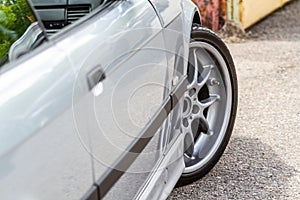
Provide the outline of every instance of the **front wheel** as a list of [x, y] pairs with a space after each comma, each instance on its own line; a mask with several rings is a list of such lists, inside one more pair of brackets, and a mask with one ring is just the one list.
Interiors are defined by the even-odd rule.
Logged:
[[192, 27], [191, 39], [189, 49], [188, 77], [189, 83], [188, 88], [184, 95], [182, 117], [182, 124], [181, 129], [184, 134], [190, 134], [193, 138], [192, 144], [186, 149], [184, 154], [185, 168], [181, 177], [178, 183], [179, 186], [187, 184], [199, 179], [209, 172], [215, 165], [223, 153], [229, 141], [234, 124], [237, 107], [237, 80], [233, 60], [228, 49], [224, 43], [218, 36], [208, 29], [197, 25]]

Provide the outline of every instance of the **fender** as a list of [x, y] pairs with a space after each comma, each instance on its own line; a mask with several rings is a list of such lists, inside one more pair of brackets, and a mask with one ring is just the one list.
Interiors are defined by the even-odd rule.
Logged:
[[[201, 21], [201, 17], [200, 12], [195, 4], [190, 0], [181, 0], [182, 18], [183, 22], [183, 33], [182, 33], [184, 37], [184, 58], [188, 58], [189, 49], [189, 45], [191, 32], [192, 24], [195, 23], [202, 25]], [[186, 72], [187, 70], [187, 64], [184, 69]]]

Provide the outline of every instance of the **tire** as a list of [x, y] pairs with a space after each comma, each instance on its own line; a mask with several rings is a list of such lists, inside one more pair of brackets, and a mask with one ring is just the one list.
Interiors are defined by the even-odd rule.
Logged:
[[238, 89], [236, 73], [232, 57], [228, 49], [222, 40], [214, 33], [210, 30], [201, 26], [194, 24], [192, 28], [190, 46], [188, 72], [189, 86], [184, 96], [182, 114], [182, 133], [189, 134], [195, 139], [185, 151], [184, 156], [185, 164], [185, 168], [176, 186], [182, 186], [198, 180], [208, 173], [216, 164], [222, 155], [230, 139], [234, 124], [237, 110], [238, 96]]

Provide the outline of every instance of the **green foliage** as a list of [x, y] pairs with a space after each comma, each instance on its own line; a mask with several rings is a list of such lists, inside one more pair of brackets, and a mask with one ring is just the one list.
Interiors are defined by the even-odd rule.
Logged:
[[26, 0], [0, 0], [0, 61], [7, 57], [8, 52], [10, 47], [17, 39], [21, 37], [26, 30], [29, 25], [36, 20]]

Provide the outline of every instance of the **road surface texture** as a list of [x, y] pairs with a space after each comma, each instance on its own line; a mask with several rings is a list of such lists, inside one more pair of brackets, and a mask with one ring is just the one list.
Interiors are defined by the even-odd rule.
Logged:
[[241, 42], [228, 44], [235, 60], [239, 82], [239, 102], [237, 119], [231, 140], [221, 160], [210, 173], [200, 180], [190, 185], [174, 189], [168, 200], [175, 199], [294, 199], [300, 199], [300, 0], [293, 1], [247, 31], [252, 36]]

